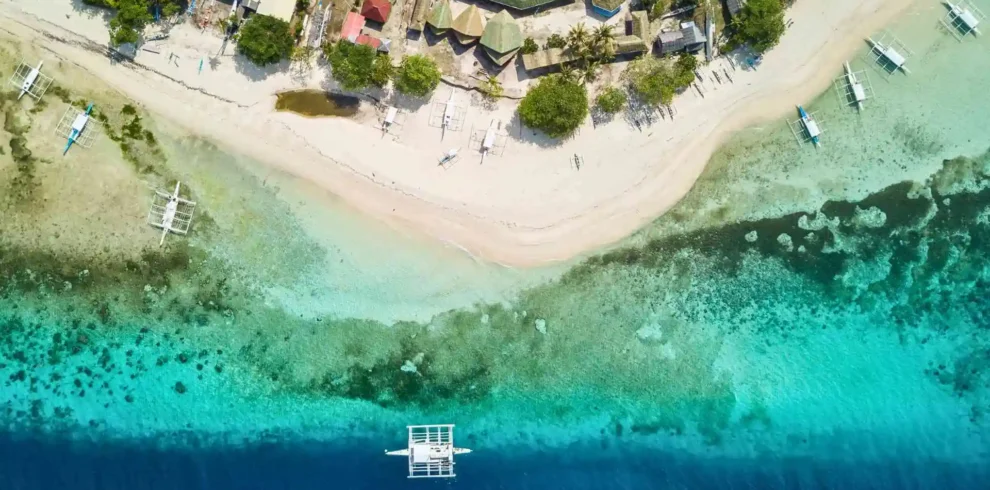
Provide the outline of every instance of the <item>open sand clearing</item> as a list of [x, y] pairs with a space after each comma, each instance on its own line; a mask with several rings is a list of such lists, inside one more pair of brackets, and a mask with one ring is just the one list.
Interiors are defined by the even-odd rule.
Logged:
[[[515, 266], [532, 266], [570, 258], [619, 240], [667, 210], [688, 192], [716, 148], [733, 132], [751, 124], [792, 115], [795, 104], [804, 103], [826, 88], [847, 57], [865, 46], [864, 39], [910, 6], [913, 0], [836, 0], [826, 3], [799, 0], [786, 14], [794, 23], [757, 71], [734, 70], [724, 58], [714, 61], [712, 68], [729, 71], [734, 83], [708, 84], [704, 99], [691, 90], [675, 98], [676, 120], [656, 120], [638, 130], [621, 117], [593, 127], [590, 118], [573, 138], [559, 142], [548, 141], [519, 124], [512, 101], [504, 101], [492, 111], [470, 102], [473, 94], [441, 85], [429, 101], [400, 104], [408, 110], [399, 139], [385, 138], [369, 116], [356, 120], [334, 118], [310, 119], [274, 111], [274, 93], [290, 88], [311, 87], [334, 88], [322, 64], [309, 71], [283, 66], [264, 71], [247, 64], [228, 47], [225, 55], [210, 61], [220, 50], [220, 38], [187, 24], [176, 26], [160, 54], [141, 52], [134, 63], [113, 63], [100, 51], [108, 38], [104, 19], [61, 0], [11, 0], [0, 6], [4, 29], [41, 46], [64, 62], [73, 62], [150, 109], [200, 135], [321, 186], [367, 214], [396, 225], [412, 228], [485, 259]], [[466, 109], [463, 130], [442, 132], [429, 124], [435, 103], [447, 101], [452, 89]], [[510, 137], [504, 152], [481, 161], [476, 136], [495, 118], [502, 120]], [[447, 170], [436, 165], [442, 152], [460, 147], [462, 158]], [[572, 163], [575, 153], [585, 161], [578, 171]]]

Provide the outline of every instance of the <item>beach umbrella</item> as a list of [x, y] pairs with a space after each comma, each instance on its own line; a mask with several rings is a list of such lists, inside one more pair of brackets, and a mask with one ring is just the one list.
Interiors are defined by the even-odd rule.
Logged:
[[464, 44], [468, 44], [473, 42], [483, 34], [485, 27], [485, 21], [479, 8], [475, 5], [471, 5], [454, 20], [452, 26], [459, 41]]
[[449, 0], [440, 0], [433, 8], [430, 12], [427, 19], [427, 23], [432, 26], [435, 32], [440, 33], [452, 27], [453, 21], [451, 6]]
[[361, 14], [367, 18], [381, 23], [385, 23], [390, 15], [391, 5], [388, 0], [365, 0], [361, 12]]
[[494, 60], [501, 63], [507, 61], [506, 56], [512, 54], [523, 45], [523, 37], [519, 26], [513, 18], [506, 10], [502, 10], [489, 21], [483, 32], [480, 43], [489, 51], [489, 55]]

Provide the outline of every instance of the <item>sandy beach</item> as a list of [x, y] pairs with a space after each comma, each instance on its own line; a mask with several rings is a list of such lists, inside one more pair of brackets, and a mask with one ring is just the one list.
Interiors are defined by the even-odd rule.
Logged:
[[[589, 119], [572, 139], [550, 143], [519, 124], [513, 101], [504, 101], [492, 110], [483, 107], [476, 95], [441, 85], [429, 101], [402, 104], [407, 109], [399, 138], [384, 138], [373, 117], [309, 119], [273, 110], [275, 92], [304, 87], [334, 89], [324, 65], [317, 64], [310, 70], [284, 65], [263, 71], [244, 63], [229, 46], [223, 56], [207, 61], [220, 51], [220, 37], [187, 24], [175, 26], [162, 54], [140, 53], [134, 63], [112, 63], [100, 50], [108, 41], [105, 19], [64, 0], [9, 0], [0, 6], [6, 30], [91, 73], [150, 110], [225, 148], [248, 155], [285, 172], [309, 180], [374, 218], [419, 232], [486, 260], [523, 267], [564, 260], [618, 241], [667, 210], [687, 193], [714, 151], [732, 133], [748, 125], [790, 117], [796, 104], [806, 102], [827, 88], [847, 57], [864, 46], [864, 37], [882, 28], [911, 4], [912, 0], [836, 0], [827, 4], [799, 0], [786, 14], [794, 23], [757, 71], [744, 71], [719, 58], [712, 67], [732, 73], [733, 82], [710, 87], [703, 97], [689, 91], [675, 98], [676, 119], [655, 121], [639, 130], [621, 118], [595, 127]], [[443, 134], [429, 123], [434, 103], [448, 100], [452, 89], [467, 106], [463, 129]], [[482, 159], [471, 145], [494, 117], [506, 123], [509, 139], [503, 153]], [[437, 158], [450, 148], [461, 148], [463, 157], [451, 168], [437, 167]], [[571, 162], [576, 153], [586, 162], [577, 170]]]

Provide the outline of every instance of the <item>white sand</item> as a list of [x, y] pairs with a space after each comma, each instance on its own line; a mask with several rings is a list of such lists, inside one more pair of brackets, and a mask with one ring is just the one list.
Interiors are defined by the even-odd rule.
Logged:
[[[357, 122], [344, 119], [309, 119], [273, 111], [274, 92], [299, 87], [333, 87], [321, 66], [308, 73], [287, 69], [262, 71], [238, 61], [231, 46], [215, 68], [207, 60], [220, 49], [220, 40], [189, 25], [178, 26], [160, 54], [140, 53], [137, 64], [112, 64], [105, 56], [84, 48], [108, 41], [104, 18], [74, 11], [69, 0], [9, 0], [0, 6], [5, 28], [44, 47], [63, 61], [77, 64], [141, 104], [198, 134], [317, 184], [375, 218], [421, 232], [486, 259], [523, 267], [561, 260], [613, 243], [666, 211], [687, 193], [717, 146], [734, 131], [754, 123], [794, 116], [795, 105], [809, 100], [828, 87], [848, 56], [865, 46], [864, 39], [910, 6], [913, 0], [865, 0], [799, 1], [786, 14], [795, 23], [757, 71], [735, 71], [723, 60], [715, 63], [728, 69], [735, 83], [706, 86], [705, 99], [690, 91], [676, 98], [677, 121], [658, 121], [639, 132], [622, 119], [594, 128], [589, 119], [576, 137], [553, 146], [519, 125], [507, 100], [492, 113], [475, 104], [468, 107], [463, 132], [448, 131], [442, 142], [439, 129], [428, 126], [432, 103], [446, 100], [452, 89], [441, 85], [430, 102], [407, 114], [400, 140], [385, 139], [371, 121]], [[507, 123], [512, 138], [501, 156], [489, 156], [481, 166], [479, 155], [470, 148], [472, 131], [484, 130], [494, 116]], [[442, 152], [459, 147], [464, 157], [447, 171], [435, 164]], [[572, 155], [582, 155], [586, 164], [577, 171], [572, 165]], [[471, 94], [460, 92], [457, 98], [466, 103]], [[196, 70], [202, 57], [207, 57], [202, 73]], [[177, 53], [176, 64], [169, 64], [169, 52]]]

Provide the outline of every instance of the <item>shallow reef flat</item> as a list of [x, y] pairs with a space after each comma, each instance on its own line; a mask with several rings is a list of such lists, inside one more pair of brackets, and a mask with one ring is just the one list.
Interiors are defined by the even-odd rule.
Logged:
[[[132, 271], [74, 271], [52, 260], [35, 260], [27, 271], [19, 249], [6, 248], [3, 263], [3, 375], [6, 420], [11, 428], [90, 430], [120, 437], [196, 434], [251, 439], [262, 436], [316, 438], [375, 433], [418, 414], [457, 421], [468, 440], [493, 445], [554, 446], [595, 439], [606, 445], [623, 440], [700, 450], [751, 451], [754, 444], [785, 453], [815, 452], [844, 432], [859, 434], [848, 443], [870, 449], [857, 456], [890, 457], [897, 449], [929, 442], [932, 446], [914, 454], [964, 460], [985, 458], [990, 389], [990, 341], [986, 301], [990, 228], [989, 157], [951, 159], [925, 183], [899, 183], [858, 202], [829, 202], [815, 213], [741, 222], [651, 241], [646, 246], [623, 248], [589, 259], [552, 283], [526, 290], [512, 304], [482, 304], [437, 315], [429, 323], [403, 322], [392, 325], [361, 319], [302, 319], [263, 304], [260, 296], [240, 287], [235, 276], [207, 275], [211, 260], [181, 247], [169, 252], [169, 275], [156, 282], [138, 271], [162, 268], [149, 257]], [[937, 443], [950, 437], [957, 444], [949, 451]]]

